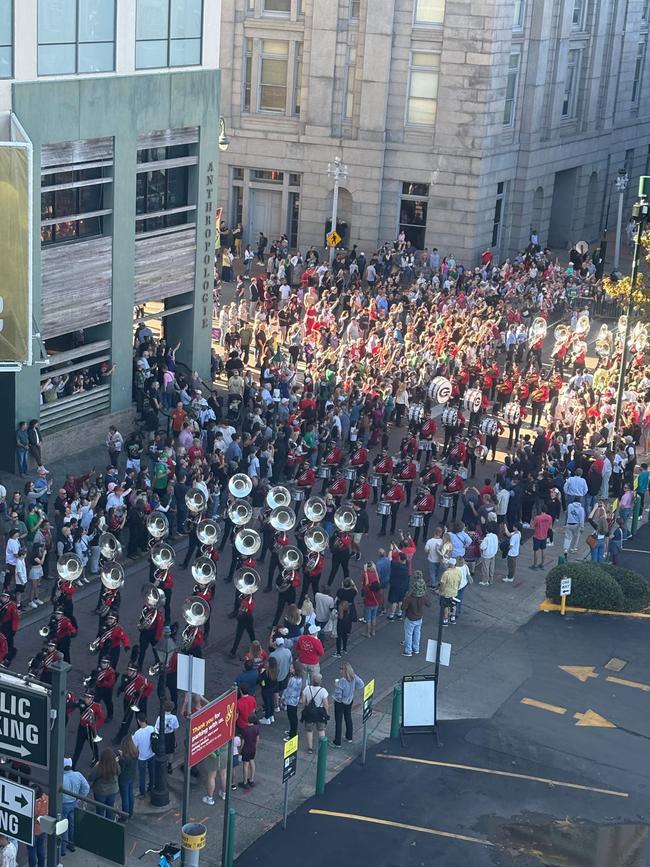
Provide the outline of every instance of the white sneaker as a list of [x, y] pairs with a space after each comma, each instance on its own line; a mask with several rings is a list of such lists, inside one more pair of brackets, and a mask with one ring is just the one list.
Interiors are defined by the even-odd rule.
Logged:
[[554, 547], [554, 542], [550, 541], [547, 541], [547, 547]]
[[502, 578], [502, 581], [508, 583], [512, 583], [514, 582], [514, 578], [511, 578], [506, 577]]
[[259, 720], [259, 724], [264, 725], [271, 725], [272, 722], [272, 718], [262, 718]]
[[215, 802], [214, 798], [207, 795], [202, 798], [203, 803], [212, 806], [216, 803]]
[[31, 601], [29, 604], [32, 609], [36, 609], [38, 607], [38, 603], [35, 601]]
[[38, 606], [41, 606], [45, 604], [44, 600], [38, 599], [34, 601], [36, 601]]

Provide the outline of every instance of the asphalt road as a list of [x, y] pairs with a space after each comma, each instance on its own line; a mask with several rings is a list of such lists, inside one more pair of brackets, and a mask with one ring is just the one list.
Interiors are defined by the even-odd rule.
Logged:
[[[261, 838], [237, 859], [237, 867], [263, 865], [289, 851], [308, 853], [307, 862], [314, 867], [353, 863], [353, 858], [380, 867], [457, 867], [462, 864], [534, 867], [648, 867], [650, 860], [648, 841], [650, 766], [650, 726], [647, 713], [647, 623], [616, 617], [567, 617], [539, 614], [514, 636], [511, 649], [528, 656], [532, 673], [491, 719], [444, 722], [440, 727], [441, 747], [431, 735], [408, 736], [404, 748], [397, 740], [384, 742], [370, 754], [365, 769], [353, 764], [329, 783], [324, 797], [312, 798], [291, 815], [286, 833], [278, 826]], [[614, 656], [624, 664], [621, 671], [604, 668]], [[453, 668], [443, 687], [453, 689]], [[559, 666], [577, 666], [568, 672]]]

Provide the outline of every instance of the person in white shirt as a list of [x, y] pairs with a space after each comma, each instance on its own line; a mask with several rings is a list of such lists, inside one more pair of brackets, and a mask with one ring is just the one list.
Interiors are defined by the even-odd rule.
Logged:
[[[172, 761], [176, 747], [176, 737], [175, 733], [179, 728], [179, 722], [177, 716], [172, 712], [174, 706], [172, 702], [168, 700], [164, 706], [164, 729], [165, 749], [168, 761], [168, 773], [172, 773]], [[160, 732], [160, 718], [157, 716], [154, 728], [155, 732]]]
[[499, 524], [504, 523], [508, 508], [511, 492], [503, 486], [497, 491], [497, 504], [496, 508], [497, 522]]
[[492, 584], [494, 579], [496, 555], [498, 551], [498, 538], [496, 534], [494, 525], [488, 525], [485, 537], [481, 540], [480, 547], [481, 556], [480, 561], [481, 576], [482, 580], [478, 581], [481, 586], [488, 586]]
[[139, 798], [145, 798], [147, 790], [146, 779], [148, 773], [148, 790], [153, 789], [154, 781], [154, 753], [151, 743], [151, 735], [155, 730], [153, 726], [148, 724], [145, 713], [138, 713], [137, 717], [138, 729], [133, 733], [132, 738], [138, 752]]
[[424, 548], [427, 558], [429, 572], [430, 586], [433, 589], [437, 588], [439, 582], [440, 562], [440, 550], [442, 543], [443, 530], [440, 526], [433, 530], [433, 535], [425, 544]]
[[502, 581], [509, 583], [514, 582], [516, 571], [516, 567], [520, 551], [522, 525], [518, 522], [511, 531], [505, 526], [504, 530], [509, 539], [509, 546], [507, 554], [507, 567], [508, 571], [507, 576], [502, 578]]
[[17, 867], [17, 848], [15, 843], [6, 835], [0, 833], [0, 867]]

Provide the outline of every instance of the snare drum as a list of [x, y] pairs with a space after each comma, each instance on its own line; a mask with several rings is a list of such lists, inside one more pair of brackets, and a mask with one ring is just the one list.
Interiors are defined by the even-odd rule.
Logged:
[[391, 514], [391, 503], [387, 501], [380, 501], [377, 506], [377, 514], [383, 516], [387, 516]]
[[410, 515], [408, 523], [410, 527], [424, 527], [424, 514], [418, 512], [414, 512]]
[[376, 488], [380, 487], [382, 480], [381, 475], [372, 472], [369, 476], [369, 483], [371, 487]]
[[431, 450], [432, 446], [432, 442], [429, 440], [419, 440], [417, 443], [417, 450], [420, 451], [427, 452]]
[[521, 407], [519, 403], [511, 402], [506, 404], [503, 412], [505, 421], [510, 425], [515, 425], [521, 420]]
[[444, 426], [448, 426], [455, 427], [458, 421], [458, 410], [453, 407], [444, 410], [442, 414], [442, 422]]
[[330, 479], [331, 475], [331, 467], [327, 465], [321, 465], [317, 470], [316, 474], [318, 478], [325, 479]]
[[480, 426], [480, 432], [487, 436], [491, 436], [495, 435], [498, 431], [498, 422], [495, 418], [491, 417], [486, 417], [481, 421]]
[[348, 467], [343, 469], [342, 474], [345, 479], [349, 481], [355, 481], [357, 476], [357, 469], [353, 467]]
[[453, 495], [451, 494], [445, 493], [440, 495], [440, 507], [444, 509], [452, 507], [453, 503]]
[[465, 409], [471, 412], [475, 413], [479, 412], [482, 404], [482, 392], [478, 389], [470, 389], [465, 392], [463, 403]]
[[304, 488], [300, 487], [296, 487], [292, 493], [292, 499], [296, 502], [302, 502], [305, 498], [306, 493]]

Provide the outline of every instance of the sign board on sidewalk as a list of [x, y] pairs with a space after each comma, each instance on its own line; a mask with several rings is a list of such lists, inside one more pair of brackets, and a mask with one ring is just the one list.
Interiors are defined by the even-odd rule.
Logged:
[[205, 706], [191, 716], [189, 722], [189, 767], [193, 767], [217, 749], [228, 743], [234, 736], [235, 730], [237, 691], [234, 689]]
[[425, 731], [435, 729], [437, 723], [436, 708], [436, 679], [434, 675], [413, 675], [402, 677], [402, 731], [408, 730]]
[[362, 721], [365, 723], [372, 715], [373, 711], [373, 700], [375, 688], [375, 682], [374, 678], [364, 685]]
[[568, 577], [561, 579], [560, 590], [560, 596], [562, 597], [571, 595], [572, 579]]
[[288, 780], [296, 774], [298, 749], [298, 735], [288, 740], [284, 744], [284, 758], [282, 780], [283, 784], [288, 782]]
[[[440, 664], [444, 666], [450, 666], [451, 647], [453, 646], [449, 643], [441, 642], [440, 657]], [[427, 642], [426, 661], [428, 662], [435, 663], [436, 657], [437, 641], [430, 639]]]
[[[205, 689], [205, 660], [197, 657], [192, 657], [192, 693], [199, 695], [204, 695]], [[179, 653], [177, 655], [177, 689], [182, 690], [186, 692], [190, 692], [189, 683], [190, 655]]]
[[20, 759], [44, 768], [48, 766], [49, 748], [49, 692], [44, 688], [37, 685], [27, 685], [20, 679], [3, 673], [0, 677], [0, 754], [12, 759]]
[[0, 833], [7, 835], [29, 846], [33, 845], [34, 794], [34, 790], [28, 787], [16, 784], [5, 779], [0, 779]]

